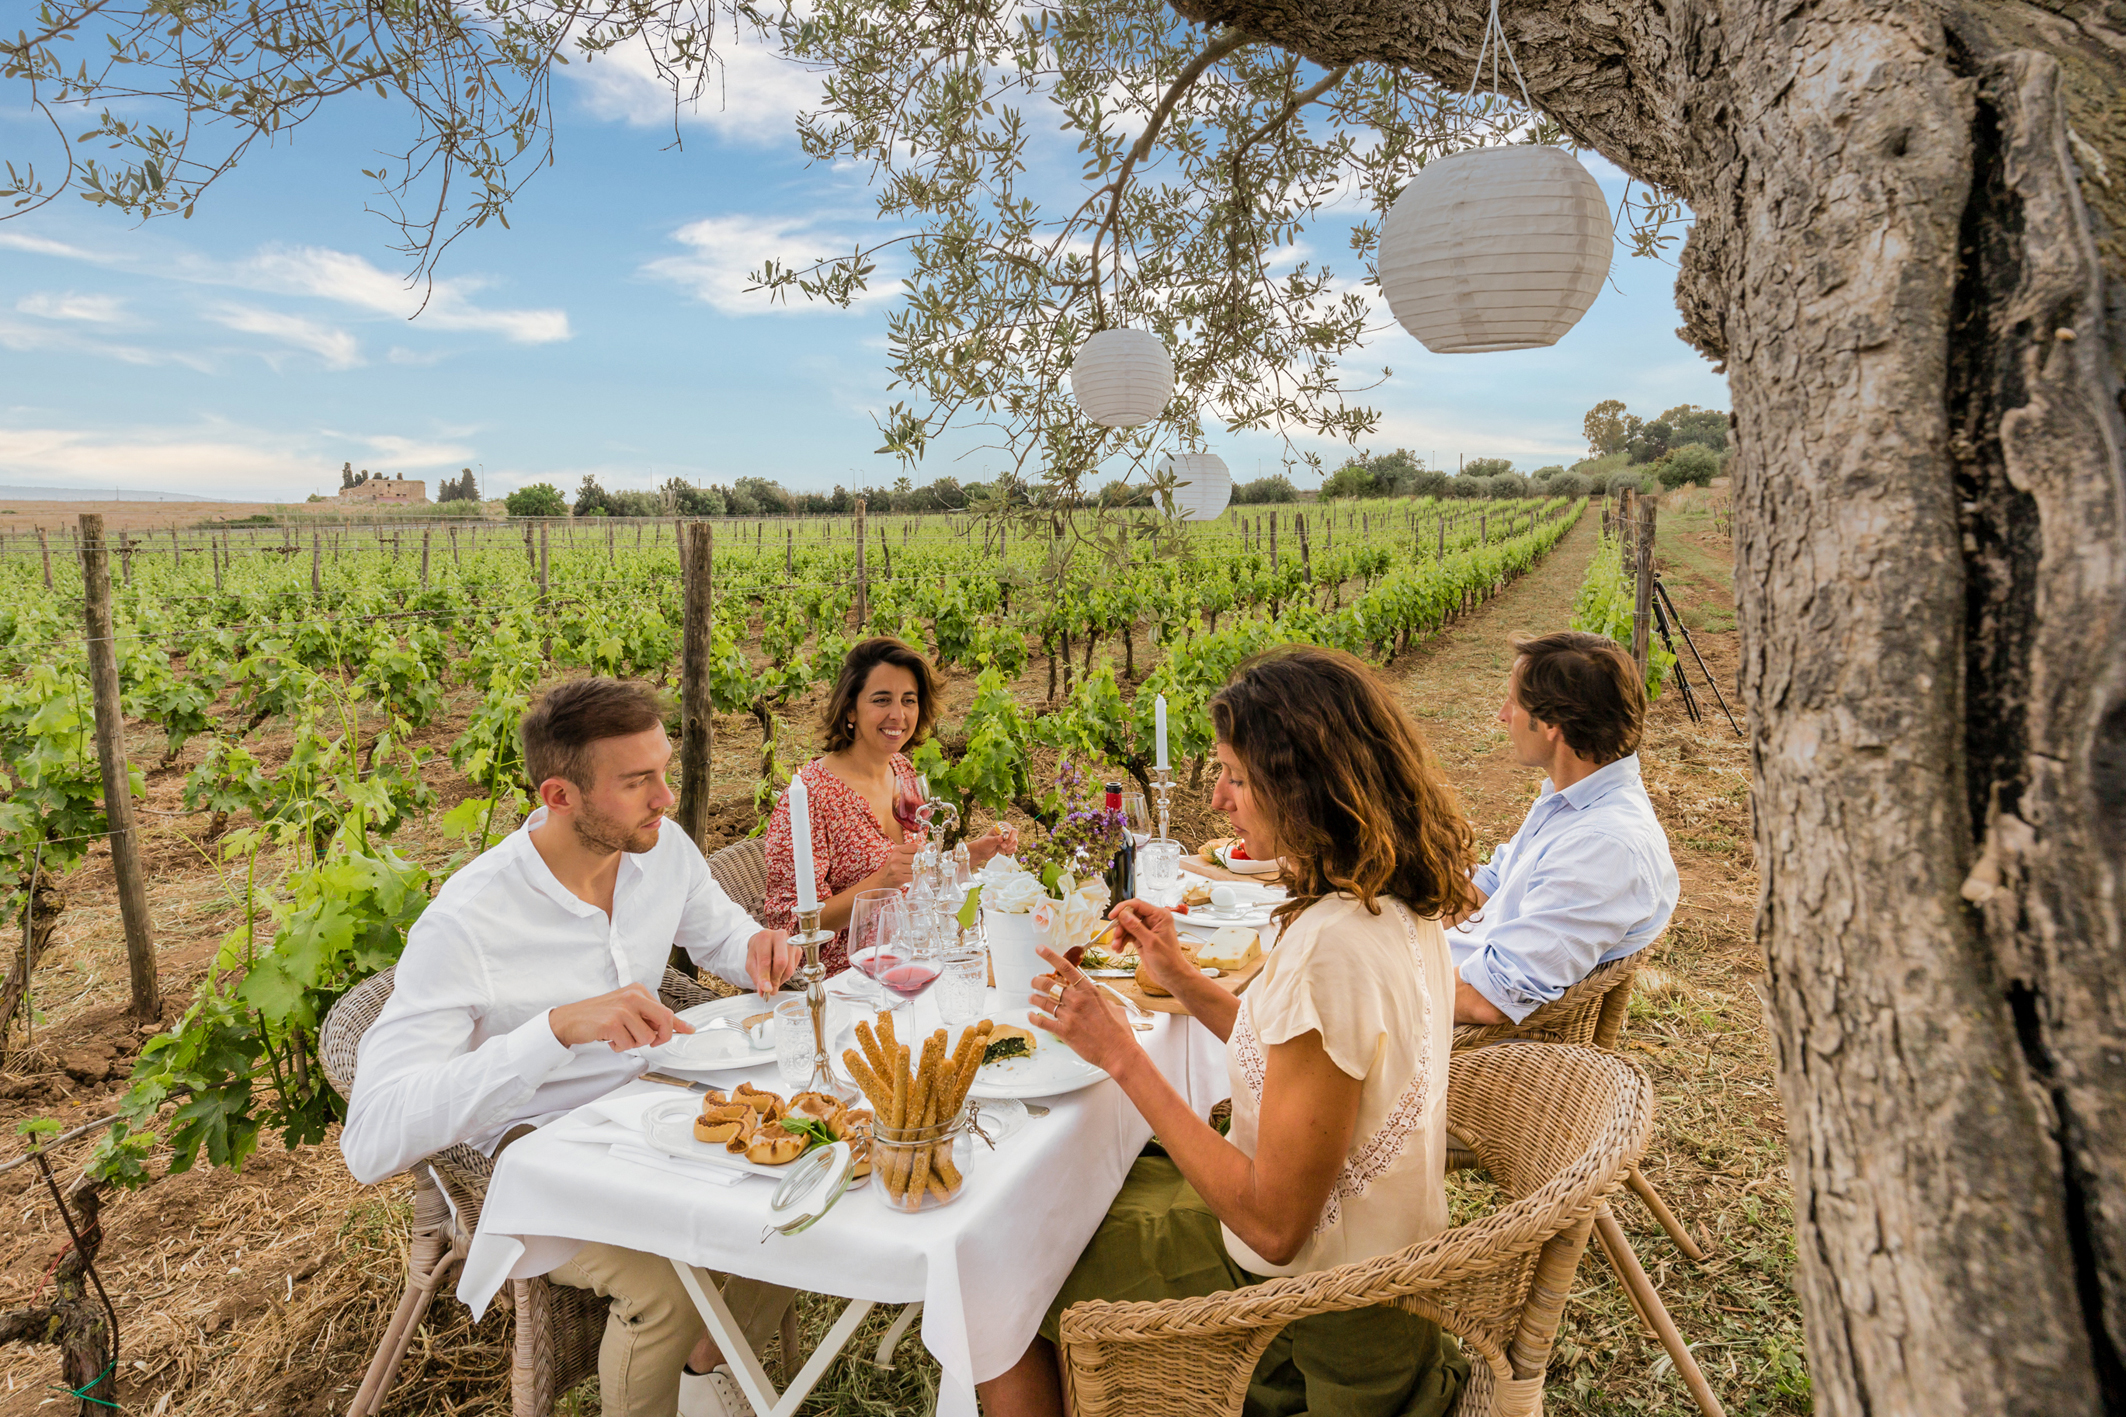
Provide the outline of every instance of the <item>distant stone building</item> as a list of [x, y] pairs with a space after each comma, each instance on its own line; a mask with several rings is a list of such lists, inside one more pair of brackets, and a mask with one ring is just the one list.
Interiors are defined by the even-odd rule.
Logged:
[[429, 503], [425, 481], [405, 480], [402, 476], [387, 479], [378, 474], [339, 489], [338, 498], [342, 500], [424, 505]]

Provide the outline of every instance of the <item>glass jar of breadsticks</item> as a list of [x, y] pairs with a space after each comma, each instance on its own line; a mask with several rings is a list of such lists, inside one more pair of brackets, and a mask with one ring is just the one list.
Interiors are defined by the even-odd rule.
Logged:
[[889, 1208], [913, 1213], [951, 1203], [963, 1189], [971, 1147], [965, 1132], [965, 1103], [987, 1050], [992, 1023], [986, 1019], [961, 1031], [957, 1046], [948, 1044], [948, 1030], [940, 1028], [921, 1041], [916, 1052], [895, 1036], [894, 1014], [882, 1011], [874, 1022], [857, 1023], [857, 1046], [843, 1050], [842, 1063], [872, 1103], [874, 1114], [872, 1152], [874, 1189]]

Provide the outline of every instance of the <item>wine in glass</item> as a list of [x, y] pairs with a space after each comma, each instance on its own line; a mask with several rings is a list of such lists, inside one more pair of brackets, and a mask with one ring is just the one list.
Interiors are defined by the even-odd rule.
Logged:
[[[877, 985], [883, 974], [904, 963], [909, 954], [906, 904], [900, 890], [891, 887], [862, 891], [853, 902], [848, 941], [850, 963]], [[898, 1003], [880, 986], [878, 1006], [887, 1009], [905, 1007], [905, 1000]]]

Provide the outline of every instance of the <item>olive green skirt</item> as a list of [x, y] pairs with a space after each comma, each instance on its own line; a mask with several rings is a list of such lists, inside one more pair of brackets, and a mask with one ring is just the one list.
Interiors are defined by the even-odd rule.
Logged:
[[[1244, 1409], [1247, 1417], [1444, 1417], [1459, 1395], [1470, 1368], [1454, 1339], [1434, 1323], [1390, 1305], [1308, 1316], [1295, 1321], [1274, 1339], [1255, 1369]], [[1055, 1343], [1065, 1307], [1087, 1300], [1130, 1302], [1206, 1296], [1263, 1282], [1237, 1265], [1226, 1251], [1219, 1222], [1169, 1158], [1149, 1154], [1136, 1160], [1106, 1216], [1049, 1309], [1040, 1334]]]

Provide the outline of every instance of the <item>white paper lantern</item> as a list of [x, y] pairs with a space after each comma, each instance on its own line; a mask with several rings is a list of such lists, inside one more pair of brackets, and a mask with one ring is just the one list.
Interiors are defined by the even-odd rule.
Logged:
[[1182, 520], [1209, 521], [1221, 515], [1230, 502], [1232, 483], [1227, 465], [1216, 454], [1175, 454], [1170, 457], [1171, 470], [1177, 482], [1187, 484], [1175, 487], [1172, 494], [1176, 513]]
[[1398, 196], [1383, 226], [1378, 266], [1381, 288], [1398, 322], [1434, 353], [1490, 352], [1552, 345], [1588, 311], [1609, 271], [1614, 237], [1605, 199], [1594, 177], [1566, 151], [1548, 146], [1505, 146], [1455, 153], [1429, 163]]
[[1156, 419], [1173, 392], [1174, 365], [1163, 343], [1149, 331], [1123, 328], [1095, 332], [1079, 347], [1070, 370], [1072, 390], [1081, 408], [1091, 420], [1109, 427], [1135, 427]]

